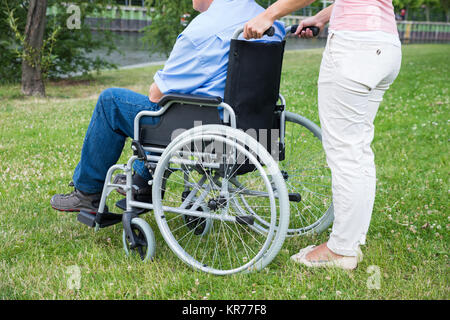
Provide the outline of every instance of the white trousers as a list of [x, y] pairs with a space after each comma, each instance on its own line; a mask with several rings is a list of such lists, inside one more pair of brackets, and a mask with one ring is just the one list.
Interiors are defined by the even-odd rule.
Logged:
[[397, 77], [401, 62], [401, 47], [386, 42], [350, 41], [336, 33], [330, 32], [322, 60], [318, 84], [318, 101], [323, 145], [332, 175], [332, 190], [335, 219], [327, 246], [333, 252], [341, 255], [356, 256], [357, 247], [364, 244], [371, 219], [376, 189], [376, 170], [371, 145], [374, 135], [374, 120], [380, 103], [385, 92]]

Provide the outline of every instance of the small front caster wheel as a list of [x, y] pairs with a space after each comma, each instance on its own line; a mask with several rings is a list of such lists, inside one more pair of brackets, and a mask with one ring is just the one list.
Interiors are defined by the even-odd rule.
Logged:
[[151, 228], [148, 223], [144, 220], [140, 218], [133, 218], [131, 221], [131, 228], [137, 242], [136, 248], [130, 248], [130, 242], [127, 238], [125, 230], [123, 230], [123, 242], [124, 250], [127, 256], [129, 256], [130, 252], [139, 254], [142, 261], [152, 260], [154, 256], [155, 252], [155, 239], [154, 234]]

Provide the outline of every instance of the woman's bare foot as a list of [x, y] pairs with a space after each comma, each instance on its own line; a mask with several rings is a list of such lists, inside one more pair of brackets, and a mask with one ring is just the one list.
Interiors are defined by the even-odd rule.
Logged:
[[320, 245], [315, 247], [312, 251], [307, 254], [305, 258], [309, 261], [329, 261], [338, 259], [344, 257], [333, 252], [327, 247], [327, 243], [325, 242]]

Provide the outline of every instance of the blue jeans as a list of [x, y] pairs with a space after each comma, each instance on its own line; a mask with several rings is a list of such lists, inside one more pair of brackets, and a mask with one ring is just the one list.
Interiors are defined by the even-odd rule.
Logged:
[[[147, 96], [125, 89], [115, 88], [111, 88], [103, 91], [100, 95], [94, 111], [84, 140], [81, 154], [81, 158], [76, 168], [73, 176], [73, 180], [75, 188], [86, 193], [98, 193], [102, 191], [105, 178], [108, 170], [112, 165], [116, 164], [122, 152], [126, 138], [134, 136], [134, 119], [140, 111], [149, 110], [153, 111], [161, 108], [155, 103], [151, 102]], [[146, 179], [151, 179], [150, 175], [142, 161], [136, 161], [133, 167], [136, 172]], [[140, 123], [153, 124], [159, 123], [159, 117], [144, 117]]]

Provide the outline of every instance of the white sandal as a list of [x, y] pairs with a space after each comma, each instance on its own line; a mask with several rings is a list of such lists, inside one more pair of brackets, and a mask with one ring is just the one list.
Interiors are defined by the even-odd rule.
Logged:
[[352, 270], [356, 268], [358, 263], [362, 261], [363, 255], [359, 247], [357, 248], [358, 252], [357, 256], [346, 256], [332, 260], [310, 261], [306, 259], [306, 255], [313, 250], [317, 246], [311, 245], [302, 249], [295, 255], [291, 256], [291, 260], [297, 263], [302, 264], [309, 267], [336, 267], [341, 268], [347, 270]]

